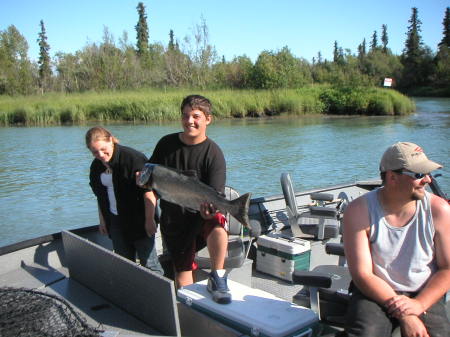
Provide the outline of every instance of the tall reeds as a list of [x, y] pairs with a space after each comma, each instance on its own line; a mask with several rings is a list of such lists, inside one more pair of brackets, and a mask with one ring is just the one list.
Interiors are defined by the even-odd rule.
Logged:
[[297, 89], [259, 90], [221, 90], [207, 91], [180, 89], [159, 90], [155, 89], [113, 92], [90, 92], [75, 94], [59, 94], [53, 93], [37, 96], [22, 96], [18, 97], [0, 96], [0, 125], [54, 125], [75, 123], [124, 121], [137, 123], [166, 120], [177, 120], [179, 116], [180, 102], [187, 94], [198, 93], [210, 98], [213, 103], [213, 113], [218, 118], [237, 118], [271, 116], [286, 114], [298, 115], [311, 114], [357, 114], [400, 115], [415, 111], [414, 102], [405, 96], [393, 90], [374, 88], [342, 88], [320, 85]]

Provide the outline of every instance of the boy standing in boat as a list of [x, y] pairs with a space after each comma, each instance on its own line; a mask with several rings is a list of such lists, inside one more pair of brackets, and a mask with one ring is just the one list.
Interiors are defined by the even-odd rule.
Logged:
[[403, 336], [450, 336], [449, 323], [445, 312], [444, 296], [450, 288], [450, 207], [447, 201], [425, 190], [426, 185], [431, 182], [430, 172], [443, 166], [428, 159], [421, 148], [413, 143], [401, 142], [388, 147], [381, 160], [380, 169], [383, 186], [362, 196], [350, 203], [344, 215], [344, 246], [349, 268], [352, 276], [351, 297], [348, 314], [346, 331], [348, 336], [390, 336], [393, 328], [399, 324]]
[[[225, 216], [217, 212], [213, 205], [207, 204], [202, 204], [200, 212], [196, 212], [160, 199], [161, 217], [161, 232], [166, 246], [171, 256], [175, 268], [177, 286], [182, 287], [193, 283], [193, 271], [196, 267], [194, 261], [195, 253], [207, 245], [211, 260], [211, 271], [208, 281], [208, 290], [212, 293], [214, 301], [224, 304], [229, 303], [231, 299], [224, 270], [224, 263], [227, 250], [228, 239]], [[212, 122], [211, 103], [207, 98], [199, 95], [189, 95], [181, 102], [181, 119], [183, 132], [166, 135], [158, 141], [149, 162], [176, 169], [188, 175], [194, 176], [220, 193], [224, 192], [226, 176], [226, 166], [223, 154], [218, 145], [206, 136], [207, 126]], [[147, 235], [152, 235], [157, 231], [152, 214], [155, 209], [157, 195], [151, 193], [151, 198], [147, 199], [149, 215], [148, 219], [152, 219], [146, 225]]]

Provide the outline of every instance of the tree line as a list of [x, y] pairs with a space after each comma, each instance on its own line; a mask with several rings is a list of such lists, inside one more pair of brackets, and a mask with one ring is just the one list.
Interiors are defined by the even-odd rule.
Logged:
[[349, 49], [344, 49], [335, 40], [332, 60], [323, 59], [320, 51], [310, 62], [302, 58], [294, 56], [287, 46], [279, 50], [265, 50], [260, 53], [255, 62], [245, 55], [236, 57], [229, 61], [219, 55], [210, 41], [206, 21], [202, 18], [194, 28], [192, 36], [187, 36], [181, 40], [176, 39], [174, 31], [170, 29], [168, 44], [150, 43], [147, 15], [144, 3], [137, 4], [136, 45], [131, 44], [125, 31], [117, 42], [106, 26], [100, 42], [88, 43], [80, 50], [73, 53], [58, 52], [51, 58], [44, 21], [40, 21], [40, 30], [36, 41], [39, 46], [39, 59], [33, 63], [28, 56], [28, 42], [13, 24], [0, 33], [0, 95], [27, 95], [52, 91], [66, 93], [107, 90], [121, 90], [141, 88], [164, 88], [169, 87], [182, 88], [193, 87], [201, 89], [263, 89], [300, 88], [307, 85], [326, 83], [341, 86], [379, 86], [386, 77], [393, 78], [395, 87], [401, 91], [411, 93], [420, 88], [422, 94], [450, 95], [450, 7], [446, 8], [443, 21], [443, 36], [434, 52], [422, 42], [421, 25], [417, 8], [412, 8], [404, 49], [401, 55], [394, 55], [388, 46], [388, 25], [382, 24], [380, 41], [376, 30], [367, 44], [366, 38], [358, 45], [356, 54]]

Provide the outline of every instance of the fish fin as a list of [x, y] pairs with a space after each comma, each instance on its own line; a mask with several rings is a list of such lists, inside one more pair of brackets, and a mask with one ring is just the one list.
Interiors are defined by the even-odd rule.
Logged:
[[251, 197], [251, 193], [247, 193], [237, 198], [232, 200], [231, 203], [238, 209], [238, 213], [234, 214], [231, 214], [233, 217], [246, 227], [249, 227], [248, 208], [249, 210], [250, 201]]

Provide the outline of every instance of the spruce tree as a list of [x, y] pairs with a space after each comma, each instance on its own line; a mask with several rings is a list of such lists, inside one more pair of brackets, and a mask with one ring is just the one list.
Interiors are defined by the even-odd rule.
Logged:
[[361, 62], [364, 59], [367, 53], [366, 52], [366, 40], [365, 37], [360, 45], [358, 45], [358, 58]]
[[337, 41], [334, 42], [333, 57], [333, 62], [337, 63], [339, 59], [339, 49]]
[[37, 41], [39, 45], [40, 49], [38, 62], [39, 70], [39, 85], [42, 93], [43, 92], [48, 89], [50, 79], [52, 74], [50, 64], [50, 58], [49, 53], [50, 47], [47, 41], [45, 26], [43, 20], [40, 20], [40, 27], [41, 29], [39, 33]]
[[424, 48], [420, 33], [421, 31], [421, 22], [418, 17], [418, 11], [416, 7], [413, 7], [411, 17], [410, 17], [405, 47], [401, 56], [401, 61], [404, 66], [402, 76], [401, 86], [405, 88], [412, 88], [425, 85], [429, 85], [430, 81], [429, 77], [431, 64], [430, 60], [430, 52], [429, 48]]
[[373, 51], [377, 48], [378, 44], [377, 32], [375, 30], [372, 36], [372, 40], [370, 45], [371, 51]]
[[422, 54], [422, 48], [423, 42], [420, 34], [421, 30], [420, 25], [421, 27], [421, 22], [418, 18], [418, 11], [416, 7], [412, 7], [412, 13], [411, 17], [408, 22], [411, 24], [408, 27], [407, 38], [405, 44], [405, 48], [403, 54], [404, 62], [410, 64], [417, 64], [420, 62], [420, 58]]
[[137, 25], [135, 27], [137, 34], [137, 55], [142, 56], [147, 55], [149, 51], [149, 43], [148, 45], [149, 35], [147, 21], [147, 17], [145, 11], [145, 7], [143, 3], [139, 2], [137, 7], [139, 18]]
[[174, 38], [174, 33], [172, 29], [171, 29], [169, 33], [169, 41], [168, 48], [169, 50], [173, 50], [175, 49]]
[[383, 53], [387, 53], [388, 36], [387, 31], [387, 26], [388, 25], [384, 24], [382, 26], [382, 35], [381, 39], [383, 47], [382, 48]]
[[443, 22], [442, 21], [444, 28], [443, 33], [443, 37], [439, 44], [438, 45], [440, 50], [447, 48], [450, 48], [450, 7], [447, 7], [446, 10]]
[[323, 60], [321, 52], [319, 50], [317, 57], [317, 63], [320, 64], [324, 61]]
[[447, 92], [443, 91], [443, 95], [450, 95], [450, 7], [447, 6], [443, 22], [444, 29], [443, 32], [443, 37], [438, 46], [438, 51], [435, 58], [435, 65], [436, 65], [433, 84], [438, 88], [447, 88]]

